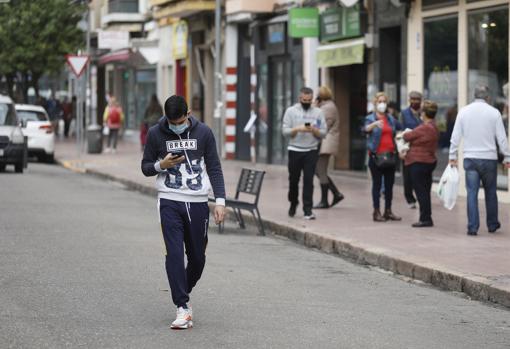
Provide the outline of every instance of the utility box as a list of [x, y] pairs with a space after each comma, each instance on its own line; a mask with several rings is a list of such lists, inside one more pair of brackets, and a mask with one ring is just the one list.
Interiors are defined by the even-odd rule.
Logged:
[[102, 127], [99, 125], [91, 125], [87, 127], [87, 135], [88, 153], [93, 154], [97, 154], [102, 152], [102, 142], [103, 144], [102, 135]]

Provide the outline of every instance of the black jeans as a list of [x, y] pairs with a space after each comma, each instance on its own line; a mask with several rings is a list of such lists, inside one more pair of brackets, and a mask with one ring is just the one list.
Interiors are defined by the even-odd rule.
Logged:
[[436, 166], [436, 162], [432, 163], [421, 163], [413, 163], [408, 166], [412, 177], [413, 188], [416, 194], [419, 205], [420, 215], [419, 222], [432, 222], [431, 213], [431, 194], [432, 178], [432, 174]]
[[404, 194], [405, 198], [408, 204], [411, 204], [416, 202], [416, 200], [413, 194], [412, 175], [411, 177], [410, 169], [410, 165], [406, 166], [405, 164], [403, 167], [403, 174]]
[[303, 201], [303, 209], [305, 213], [311, 213], [313, 204], [313, 179], [318, 156], [317, 150], [302, 152], [288, 150], [288, 157], [289, 187], [288, 199], [292, 205], [298, 205], [299, 183], [302, 171], [303, 173], [303, 193], [302, 197]]
[[117, 145], [118, 136], [119, 132], [119, 129], [110, 129], [109, 132], [108, 138], [108, 142], [107, 144], [108, 148], [113, 147], [113, 149], [116, 149]]
[[372, 191], [373, 209], [380, 209], [380, 195], [382, 183], [382, 179], [384, 176], [384, 187], [385, 205], [385, 209], [391, 209], [392, 200], [393, 192], [393, 187], [395, 178], [395, 174], [396, 168], [394, 167], [384, 168], [380, 168], [376, 166], [374, 161], [372, 157], [369, 157], [368, 165], [371, 173], [372, 179]]

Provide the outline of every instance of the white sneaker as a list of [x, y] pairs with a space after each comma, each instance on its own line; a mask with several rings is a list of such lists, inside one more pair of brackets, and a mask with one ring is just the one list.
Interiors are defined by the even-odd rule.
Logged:
[[106, 148], [103, 153], [110, 153], [111, 152], [111, 148]]
[[180, 307], [177, 309], [176, 316], [176, 320], [172, 322], [171, 327], [171, 329], [185, 329], [192, 328], [193, 324], [192, 323], [192, 312], [190, 308], [186, 309], [182, 308], [184, 307]]
[[305, 214], [304, 217], [305, 220], [315, 220], [316, 218], [316, 216], [312, 213], [308, 213], [310, 214]]

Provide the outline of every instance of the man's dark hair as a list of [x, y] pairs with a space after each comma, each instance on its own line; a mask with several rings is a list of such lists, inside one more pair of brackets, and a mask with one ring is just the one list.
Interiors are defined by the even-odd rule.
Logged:
[[165, 101], [164, 109], [165, 115], [168, 119], [173, 120], [178, 119], [185, 115], [188, 111], [188, 106], [185, 100], [182, 96], [174, 95], [170, 97]]
[[313, 90], [311, 88], [307, 87], [303, 87], [300, 89], [300, 93], [302, 94], [309, 95], [313, 95]]

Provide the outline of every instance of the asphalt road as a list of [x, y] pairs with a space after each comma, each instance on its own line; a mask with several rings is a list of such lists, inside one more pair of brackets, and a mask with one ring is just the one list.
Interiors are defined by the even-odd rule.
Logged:
[[236, 232], [233, 223], [223, 236], [211, 228], [207, 263], [204, 275], [192, 295], [195, 328], [185, 331], [171, 331], [169, 325], [175, 316], [164, 269], [164, 249], [157, 216], [155, 199], [126, 189], [115, 183], [65, 170], [56, 166], [30, 164], [27, 173], [20, 175], [9, 172], [0, 174], [0, 348], [333, 348], [510, 348], [510, 310], [466, 299], [460, 296], [413, 283], [345, 261], [337, 257], [306, 249], [286, 240], [256, 236], [254, 230]]

